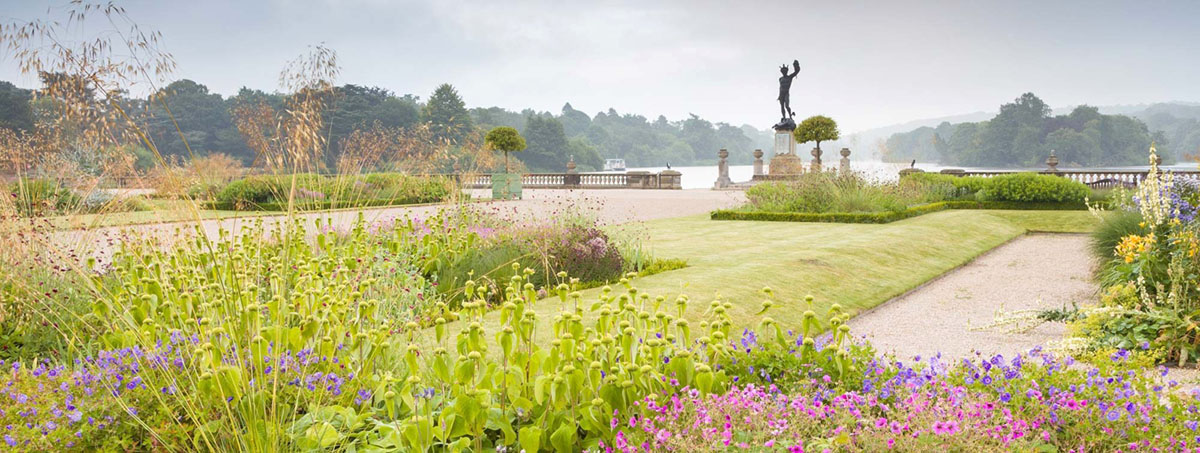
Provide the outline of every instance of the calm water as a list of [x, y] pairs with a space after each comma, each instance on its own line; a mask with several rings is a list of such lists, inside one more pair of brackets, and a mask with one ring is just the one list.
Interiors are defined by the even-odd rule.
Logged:
[[[682, 174], [682, 188], [687, 189], [701, 189], [712, 188], [718, 176], [717, 166], [708, 166], [670, 167]], [[858, 161], [851, 160], [851, 168], [855, 171], [861, 173], [872, 179], [887, 180], [893, 180], [897, 178], [900, 170], [909, 166], [908, 164], [866, 160]], [[735, 165], [730, 167], [730, 177], [735, 182], [742, 182], [749, 181], [753, 174], [753, 167], [749, 165]], [[969, 171], [982, 171], [999, 170], [1010, 171], [1023, 169], [1003, 169], [956, 166], [952, 167], [918, 163], [915, 167], [928, 172], [936, 172], [946, 168], [957, 168]], [[1164, 165], [1161, 169], [1195, 171], [1199, 168], [1194, 164]], [[1089, 170], [1146, 170], [1149, 166], [1132, 166], [1130, 167], [1112, 167], [1101, 169], [1086, 169]], [[631, 171], [646, 171], [655, 173], [666, 169], [666, 167], [643, 167], [627, 169]], [[1029, 168], [1022, 170], [1039, 171], [1045, 168]], [[1062, 170], [1076, 170], [1078, 169], [1062, 167]], [[833, 165], [837, 165], [836, 160]]]

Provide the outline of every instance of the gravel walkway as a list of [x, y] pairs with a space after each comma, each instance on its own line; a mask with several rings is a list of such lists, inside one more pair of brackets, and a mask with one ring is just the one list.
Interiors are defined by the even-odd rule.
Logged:
[[[515, 221], [553, 217], [572, 207], [592, 214], [603, 224], [616, 224], [706, 213], [717, 209], [737, 206], [745, 202], [744, 191], [686, 190], [636, 190], [616, 189], [592, 190], [526, 189], [522, 200], [486, 202], [471, 204], [476, 208], [491, 211]], [[52, 241], [77, 253], [105, 259], [122, 237], [151, 235], [166, 239], [186, 236], [197, 228], [214, 239], [220, 230], [236, 232], [243, 226], [262, 220], [267, 228], [284, 217], [266, 216], [97, 228], [88, 230], [72, 230], [53, 233]], [[418, 206], [347, 210], [299, 215], [309, 226], [317, 219], [328, 219], [336, 229], [352, 226], [361, 213], [368, 222], [408, 216], [429, 217], [447, 205]], [[470, 193], [477, 199], [490, 198], [490, 190], [475, 190]]]
[[878, 351], [895, 353], [898, 359], [910, 359], [917, 355], [927, 356], [940, 352], [947, 358], [963, 358], [971, 356], [977, 351], [986, 355], [999, 353], [1009, 357], [1046, 343], [1062, 339], [1065, 332], [1063, 323], [1047, 323], [1025, 333], [1008, 333], [1001, 329], [971, 330], [993, 323], [997, 309], [1012, 310], [1069, 307], [1073, 301], [1081, 305], [1095, 301], [1098, 287], [1090, 277], [1095, 264], [1089, 249], [1089, 239], [1086, 235], [1037, 234], [1020, 237], [987, 253], [964, 266], [948, 273], [907, 294], [890, 301], [849, 321], [851, 332], [856, 336], [866, 334]]

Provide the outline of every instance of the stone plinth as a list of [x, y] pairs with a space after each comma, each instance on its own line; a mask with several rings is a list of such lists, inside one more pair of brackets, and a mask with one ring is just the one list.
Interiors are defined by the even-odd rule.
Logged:
[[811, 171], [816, 172], [822, 171], [822, 163], [821, 156], [823, 151], [818, 148], [813, 148], [810, 153], [813, 157], [811, 164]]
[[850, 166], [850, 161], [849, 157], [851, 153], [850, 149], [846, 148], [842, 148], [839, 153], [842, 157], [839, 163], [839, 173], [842, 175], [849, 175], [851, 171]]
[[661, 189], [682, 189], [682, 174], [677, 171], [668, 169], [659, 173], [659, 184]]
[[804, 163], [801, 158], [793, 154], [784, 154], [774, 156], [771, 160], [769, 168], [769, 175], [773, 176], [798, 175], [804, 173]]
[[796, 155], [795, 150], [796, 144], [791, 131], [787, 130], [776, 130], [774, 146], [774, 154], [771, 159], [768, 171], [769, 175], [773, 176], [788, 175], [798, 175], [804, 173], [804, 164], [802, 159]]
[[763, 174], [764, 167], [764, 163], [762, 159], [764, 152], [760, 149], [756, 149], [753, 154], [754, 158], [753, 167], [753, 175], [758, 176]]

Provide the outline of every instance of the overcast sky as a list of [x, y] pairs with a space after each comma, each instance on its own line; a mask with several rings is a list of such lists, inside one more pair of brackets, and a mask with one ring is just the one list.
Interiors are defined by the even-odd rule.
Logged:
[[[796, 116], [831, 115], [849, 132], [918, 119], [997, 109], [998, 105], [1031, 90], [1053, 107], [1085, 103], [1105, 105], [1200, 99], [1200, 2], [900, 1], [794, 1], [570, 2], [327, 0], [144, 0], [120, 2], [136, 22], [164, 33], [164, 48], [176, 57], [179, 77], [193, 79], [226, 96], [243, 86], [274, 91], [280, 69], [309, 45], [322, 43], [338, 52], [342, 68], [341, 82], [379, 86], [425, 98], [442, 82], [454, 84], [469, 105], [559, 111], [565, 101], [590, 114], [612, 107], [621, 112], [680, 119], [691, 112], [711, 120], [766, 128], [778, 120], [777, 88], [778, 66], [799, 58], [802, 69], [791, 90]], [[0, 16], [9, 20], [45, 17], [48, 6], [61, 8], [66, 1], [2, 0]], [[13, 61], [3, 54], [0, 77], [31, 88], [37, 81], [19, 74]]]

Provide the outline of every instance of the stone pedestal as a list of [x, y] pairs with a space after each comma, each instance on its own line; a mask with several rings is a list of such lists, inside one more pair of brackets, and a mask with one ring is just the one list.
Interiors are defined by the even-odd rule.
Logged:
[[847, 148], [843, 148], [840, 150], [840, 154], [842, 157], [839, 164], [839, 173], [844, 176], [849, 175], [851, 171], [850, 166], [850, 161], [849, 156], [852, 152]]
[[626, 187], [632, 189], [638, 189], [647, 188], [650, 172], [646, 171], [630, 171], [626, 173], [627, 179], [627, 183]]
[[813, 148], [810, 153], [813, 157], [810, 170], [813, 172], [818, 172], [822, 171], [822, 163], [821, 156], [823, 151], [818, 148]]
[[791, 131], [787, 130], [777, 130], [775, 134], [774, 147], [774, 155], [791, 154], [795, 155], [796, 143]]
[[756, 149], [753, 154], [755, 159], [753, 163], [753, 176], [759, 176], [763, 174], [763, 167], [764, 163], [762, 159], [764, 152], [760, 149]]
[[770, 176], [798, 175], [804, 173], [804, 164], [802, 160], [795, 152], [796, 143], [790, 130], [776, 130], [774, 146], [774, 154], [771, 159], [768, 171]]
[[682, 189], [682, 174], [677, 171], [668, 169], [659, 173], [659, 184], [661, 189]]
[[713, 187], [717, 189], [731, 187], [732, 182], [729, 176], [729, 171], [727, 159], [729, 152], [725, 149], [721, 149], [718, 154], [719, 159], [718, 166], [719, 176]]

